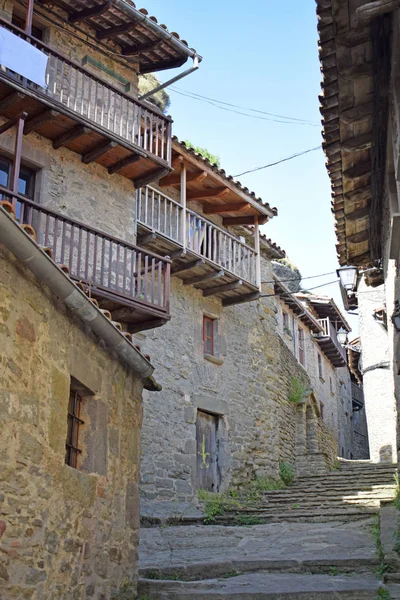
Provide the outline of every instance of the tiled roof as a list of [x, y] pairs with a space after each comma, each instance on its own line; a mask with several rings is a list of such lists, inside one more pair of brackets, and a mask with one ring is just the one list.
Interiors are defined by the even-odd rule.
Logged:
[[233, 178], [233, 176], [227, 174], [225, 170], [212, 163], [207, 158], [203, 158], [202, 154], [198, 153], [191, 147], [187, 145], [184, 141], [180, 141], [176, 136], [173, 136], [173, 144], [181, 148], [198, 160], [202, 162], [215, 173], [237, 188], [241, 192], [245, 194], [268, 210], [272, 212], [273, 216], [278, 216], [278, 209], [275, 207], [271, 207], [269, 203], [265, 202], [252, 191]]
[[[125, 343], [134, 348], [143, 359], [149, 362], [151, 357], [147, 355], [142, 355], [138, 346], [133, 344], [133, 339], [131, 334], [123, 331], [120, 323], [112, 320], [111, 313], [100, 308], [96, 299], [90, 297], [90, 292], [84, 289], [82, 283], [73, 281], [70, 277], [68, 267], [65, 265], [57, 264], [53, 259], [53, 252], [51, 248], [40, 246], [36, 241], [36, 234], [34, 229], [31, 225], [19, 224], [16, 220], [15, 210], [10, 202], [3, 200], [0, 203], [0, 211], [2, 210], [9, 214], [15, 222], [16, 226], [32, 238], [34, 244], [44, 252], [53, 263], [55, 267], [57, 267], [63, 271], [64, 275], [68, 277], [74, 286], [86, 295], [88, 304], [94, 305], [99, 312], [106, 318], [123, 337]], [[146, 389], [154, 391], [161, 389], [159, 385], [155, 381], [152, 376], [148, 376], [143, 379]], [[152, 369], [150, 363], [148, 368]]]

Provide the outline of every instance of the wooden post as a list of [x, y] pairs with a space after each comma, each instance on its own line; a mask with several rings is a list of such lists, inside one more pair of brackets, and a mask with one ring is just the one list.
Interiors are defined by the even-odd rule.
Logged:
[[[22, 150], [23, 133], [26, 115], [24, 114], [19, 116], [17, 123], [17, 129], [15, 139], [15, 145], [13, 163], [12, 169], [11, 188], [12, 191], [18, 193], [18, 187], [20, 171], [21, 164]], [[16, 209], [17, 203], [17, 199], [13, 196], [12, 201], [15, 210]]]
[[261, 291], [261, 265], [260, 244], [260, 240], [259, 227], [258, 218], [257, 215], [254, 219], [255, 223], [255, 249], [257, 253], [256, 258], [256, 279], [257, 285], [260, 291]]
[[182, 216], [181, 229], [183, 249], [186, 250], [186, 239], [187, 235], [186, 230], [187, 226], [186, 197], [186, 166], [184, 162], [182, 162], [181, 167], [181, 173], [180, 190], [182, 210]]
[[28, 0], [26, 15], [25, 28], [25, 32], [29, 35], [33, 34], [32, 33], [32, 29], [33, 13], [34, 0]]

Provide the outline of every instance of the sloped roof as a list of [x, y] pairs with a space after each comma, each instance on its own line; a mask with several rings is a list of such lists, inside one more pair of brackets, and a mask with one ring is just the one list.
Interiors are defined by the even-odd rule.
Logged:
[[210, 170], [239, 192], [247, 196], [249, 200], [256, 205], [258, 204], [261, 209], [263, 208], [269, 213], [271, 217], [278, 215], [278, 209], [275, 207], [271, 207], [269, 203], [265, 202], [252, 191], [251, 191], [232, 176], [227, 174], [225, 170], [212, 163], [207, 158], [203, 158], [202, 154], [198, 153], [184, 142], [179, 140], [176, 136], [173, 136], [173, 149], [184, 152], [198, 161], [204, 164], [205, 167]]
[[312, 314], [297, 296], [298, 295], [290, 291], [288, 287], [274, 274], [273, 277], [275, 281], [275, 292], [280, 298], [297, 316], [301, 321], [311, 329], [315, 333], [319, 333], [323, 331], [321, 326]]
[[326, 296], [322, 296], [314, 294], [310, 294], [305, 292], [296, 292], [296, 297], [311, 304], [320, 319], [328, 318], [333, 322], [338, 323], [339, 327], [344, 328], [347, 332], [351, 332], [351, 328], [340, 310], [333, 299]]
[[143, 8], [138, 9], [132, 0], [52, 0], [51, 4], [62, 8], [69, 16], [69, 20], [71, 24], [82, 22], [95, 29], [98, 40], [106, 44], [111, 41], [119, 45], [121, 49], [121, 54], [127, 58], [132, 57], [139, 62], [141, 74], [178, 67], [184, 64], [189, 57], [193, 58], [196, 56], [201, 59], [193, 48], [189, 48], [188, 43], [173, 31], [169, 31], [166, 25], [158, 23], [156, 17], [148, 15], [148, 11]]

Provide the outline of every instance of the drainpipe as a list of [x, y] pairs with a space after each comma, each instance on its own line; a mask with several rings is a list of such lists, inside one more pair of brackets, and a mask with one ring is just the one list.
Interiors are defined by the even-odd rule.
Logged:
[[198, 55], [195, 55], [193, 59], [193, 66], [181, 73], [154, 88], [154, 89], [139, 97], [139, 100], [145, 100], [159, 91], [186, 77], [195, 71], [199, 68], [199, 63], [201, 59]]
[[[151, 364], [144, 357], [103, 314], [73, 282], [36, 243], [16, 222], [4, 209], [0, 208], [0, 240], [16, 257], [19, 261], [27, 267], [61, 299], [72, 312], [76, 315], [106, 343], [107, 347], [113, 351], [122, 359], [143, 379], [150, 378], [154, 370]], [[145, 381], [146, 388], [150, 383]]]

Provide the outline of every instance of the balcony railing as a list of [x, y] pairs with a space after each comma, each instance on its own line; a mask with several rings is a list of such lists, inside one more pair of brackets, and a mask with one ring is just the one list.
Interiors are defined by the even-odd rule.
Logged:
[[337, 335], [336, 329], [332, 324], [329, 318], [319, 319], [318, 322], [322, 328], [322, 332], [314, 336], [320, 339], [329, 338], [338, 353], [345, 363], [347, 362], [347, 358], [346, 351], [343, 347], [338, 340]]
[[53, 106], [79, 117], [82, 122], [95, 125], [97, 129], [113, 136], [116, 140], [147, 152], [169, 165], [171, 160], [171, 121], [159, 112], [151, 110], [148, 105], [120, 91], [84, 69], [77, 63], [68, 59], [46, 45], [1, 19], [0, 24], [43, 52], [48, 56], [48, 63], [46, 79], [47, 87], [43, 88], [8, 69], [0, 71], [0, 79], [9, 79], [17, 83], [23, 88], [34, 92], [35, 96], [42, 97]]
[[[185, 216], [183, 214], [184, 210], [181, 204], [155, 189], [148, 186], [138, 190], [138, 222], [153, 231], [157, 232], [216, 266], [257, 287], [257, 253], [255, 249], [198, 214], [186, 208]], [[183, 227], [183, 222], [185, 217], [185, 229]]]
[[94, 296], [104, 297], [128, 306], [140, 304], [143, 309], [147, 307], [169, 314], [170, 261], [145, 250], [67, 217], [44, 206], [39, 205], [19, 195], [14, 195], [4, 188], [0, 187], [1, 199], [13, 200], [18, 222], [31, 225], [35, 231], [37, 243], [52, 250], [52, 256], [55, 262], [68, 268], [70, 275], [74, 280], [79, 281], [89, 288]]
[[351, 386], [353, 403], [354, 403], [360, 407], [364, 406], [364, 399], [363, 390], [358, 386], [354, 383], [352, 382]]

